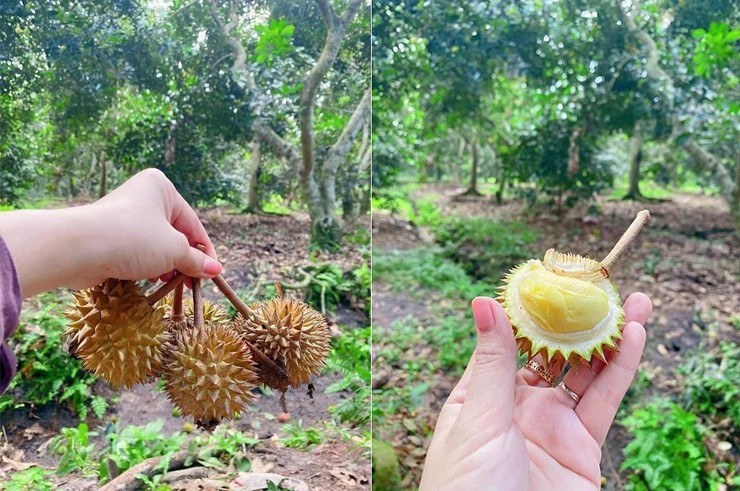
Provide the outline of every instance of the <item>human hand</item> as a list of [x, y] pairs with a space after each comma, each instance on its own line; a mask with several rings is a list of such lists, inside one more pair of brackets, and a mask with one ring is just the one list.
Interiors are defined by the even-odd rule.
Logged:
[[[644, 346], [646, 333], [643, 325], [651, 314], [652, 305], [646, 294], [634, 293], [624, 303], [625, 324], [618, 351], [607, 354], [608, 364], [594, 360], [591, 368], [581, 367], [566, 374], [564, 384], [582, 398], [578, 404], [563, 390], [552, 386], [538, 375], [525, 368], [516, 371], [517, 349], [508, 318], [500, 304], [489, 298], [476, 298], [471, 305], [478, 333], [478, 345], [462, 378], [450, 395], [439, 416], [424, 468], [420, 490], [492, 489], [517, 491], [547, 489], [598, 489], [600, 485], [600, 451], [618, 408], [636, 372]], [[557, 377], [562, 367], [550, 366]]]
[[[80, 289], [98, 284], [107, 278], [134, 279], [169, 277], [174, 269], [193, 277], [213, 277], [221, 272], [222, 266], [216, 259], [216, 252], [205, 230], [193, 210], [178, 193], [172, 183], [159, 170], [149, 169], [137, 174], [107, 196], [90, 205], [58, 210], [21, 210], [0, 214], [0, 232], [10, 251], [16, 267], [24, 296], [29, 296], [60, 286], [64, 286]], [[205, 253], [195, 248], [199, 244], [205, 245]]]
[[[155, 169], [148, 169], [137, 174], [108, 195], [91, 205], [93, 218], [99, 229], [98, 245], [100, 249], [98, 275], [91, 280], [94, 285], [107, 278], [129, 279], [156, 278], [168, 279], [176, 270], [188, 276], [203, 278], [216, 276], [222, 270], [213, 245], [197, 215], [162, 172]], [[197, 245], [205, 246], [205, 253], [197, 249]]]

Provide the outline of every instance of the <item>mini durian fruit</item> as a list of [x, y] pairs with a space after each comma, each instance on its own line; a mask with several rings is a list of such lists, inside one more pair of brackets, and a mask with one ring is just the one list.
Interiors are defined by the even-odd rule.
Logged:
[[135, 281], [107, 279], [100, 285], [74, 293], [74, 302], [65, 313], [70, 322], [63, 335], [68, 348], [83, 361], [83, 367], [116, 387], [122, 386], [129, 387], [137, 383], [144, 383], [162, 370], [162, 347], [169, 337], [161, 311], [152, 307], [141, 289]]
[[238, 334], [228, 326], [208, 323], [204, 325], [189, 325], [173, 335], [173, 339], [167, 345], [167, 355], [164, 374], [166, 381], [165, 389], [168, 397], [184, 416], [192, 416], [198, 427], [211, 430], [224, 418], [232, 418], [246, 407], [254, 399], [251, 391], [259, 382], [249, 349]]
[[240, 333], [244, 335], [246, 340], [262, 352], [279, 367], [286, 372], [287, 380], [270, 372], [269, 367], [263, 366], [260, 375], [261, 381], [266, 385], [283, 392], [290, 386], [296, 387], [310, 382], [311, 375], [318, 375], [325, 362], [329, 350], [330, 342], [329, 330], [325, 318], [318, 312], [303, 302], [284, 297], [282, 289], [277, 283], [278, 297], [271, 300], [250, 305], [247, 309], [249, 313], [248, 317], [237, 316], [234, 325]]
[[645, 210], [638, 214], [632, 224], [606, 258], [601, 262], [573, 254], [563, 254], [551, 249], [546, 252], [543, 260], [530, 260], [513, 268], [506, 277], [500, 289], [499, 298], [510, 319], [521, 353], [527, 353], [530, 359], [540, 352], [546, 366], [556, 360], [566, 360], [573, 366], [590, 363], [593, 357], [605, 361], [604, 349], [616, 349], [616, 341], [621, 338], [621, 332], [624, 322], [624, 314], [617, 288], [609, 279], [611, 268], [650, 218], [649, 212]]

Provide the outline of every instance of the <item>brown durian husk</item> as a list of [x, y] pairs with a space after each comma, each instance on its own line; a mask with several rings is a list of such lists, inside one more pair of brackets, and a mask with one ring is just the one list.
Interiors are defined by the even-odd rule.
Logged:
[[276, 364], [286, 372], [288, 380], [264, 366], [260, 373], [260, 378], [265, 385], [284, 392], [289, 386], [297, 387], [310, 382], [312, 376], [318, 375], [324, 366], [330, 345], [330, 335], [325, 318], [318, 312], [303, 302], [284, 297], [281, 289], [278, 289], [280, 297], [248, 306], [248, 317], [238, 315], [234, 322], [235, 329]]
[[176, 407], [180, 409], [185, 416], [192, 416], [200, 428], [213, 429], [223, 418], [232, 418], [242, 411], [255, 398], [251, 392], [259, 382], [250, 352], [239, 335], [228, 326], [208, 323], [201, 327], [189, 325], [177, 332], [167, 346], [167, 357], [164, 375], [166, 380], [165, 389], [168, 397]]
[[84, 368], [116, 387], [130, 387], [137, 383], [145, 383], [162, 370], [162, 349], [169, 336], [161, 311], [151, 307], [144, 293], [135, 281], [107, 279], [101, 285], [74, 293], [74, 302], [65, 313], [70, 322], [63, 335], [67, 348], [83, 361]]

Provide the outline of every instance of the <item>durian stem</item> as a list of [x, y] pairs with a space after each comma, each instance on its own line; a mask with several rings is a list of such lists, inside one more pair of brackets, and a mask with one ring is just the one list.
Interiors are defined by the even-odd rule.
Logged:
[[172, 279], [146, 297], [149, 304], [153, 306], [155, 304], [163, 298], [179, 285], [181, 285], [185, 279], [185, 275], [178, 272]]
[[211, 279], [223, 294], [242, 316], [246, 318], [250, 316], [247, 305], [241, 300], [222, 276], [219, 275]]
[[172, 313], [171, 318], [173, 322], [178, 322], [184, 320], [183, 304], [183, 300], [184, 284], [180, 282], [175, 289], [174, 294], [172, 306]]
[[610, 272], [612, 267], [618, 260], [632, 243], [634, 241], [641, 230], [650, 219], [650, 214], [648, 210], [641, 210], [627, 230], [622, 236], [603, 261], [601, 262], [602, 266]]
[[194, 320], [194, 324], [196, 328], [204, 328], [204, 319], [201, 284], [200, 279], [196, 278], [191, 278], [192, 285], [193, 301]]
[[[250, 317], [251, 315], [247, 306], [238, 296], [222, 276], [220, 275], [212, 278], [212, 280], [223, 294], [236, 309], [245, 319]], [[245, 339], [242, 339], [260, 363], [269, 366], [272, 370], [277, 372], [282, 377], [287, 378], [287, 374], [285, 370], [268, 357], [254, 345]]]

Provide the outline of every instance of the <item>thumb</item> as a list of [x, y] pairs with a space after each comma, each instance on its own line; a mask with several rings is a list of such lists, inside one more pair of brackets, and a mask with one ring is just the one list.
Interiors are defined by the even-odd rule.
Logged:
[[213, 277], [221, 273], [222, 269], [221, 263], [207, 255], [203, 252], [189, 245], [185, 238], [185, 246], [180, 249], [178, 254], [176, 254], [175, 269], [179, 271], [187, 276], [199, 278], [208, 278]]
[[459, 420], [475, 422], [485, 421], [490, 424], [495, 424], [498, 428], [489, 428], [495, 431], [504, 431], [511, 423], [513, 416], [517, 356], [516, 345], [509, 320], [501, 305], [492, 299], [485, 297], [478, 297], [472, 301], [472, 309], [478, 334], [477, 346], [473, 358], [474, 365], [466, 398]]

